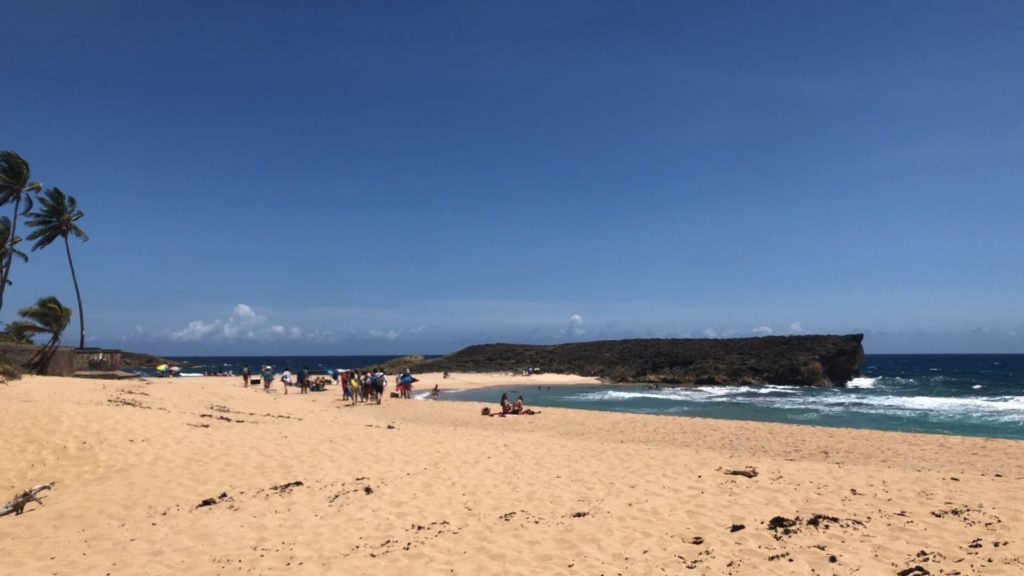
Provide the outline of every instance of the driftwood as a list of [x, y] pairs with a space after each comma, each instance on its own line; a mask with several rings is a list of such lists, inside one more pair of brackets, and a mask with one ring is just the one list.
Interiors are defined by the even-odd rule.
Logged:
[[4, 516], [13, 513], [16, 515], [22, 514], [26, 504], [30, 502], [35, 502], [41, 505], [44, 503], [36, 496], [40, 491], [52, 489], [55, 483], [53, 482], [46, 484], [42, 484], [34, 486], [26, 490], [15, 496], [12, 500], [2, 507], [0, 507], [0, 516]]
[[748, 467], [742, 470], [735, 470], [727, 469], [723, 471], [724, 474], [729, 475], [734, 475], [743, 476], [749, 478], [753, 478], [759, 475], [755, 467]]

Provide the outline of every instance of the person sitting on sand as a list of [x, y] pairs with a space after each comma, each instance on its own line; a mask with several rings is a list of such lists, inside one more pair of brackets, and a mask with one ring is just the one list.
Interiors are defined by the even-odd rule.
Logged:
[[484, 407], [481, 411], [481, 415], [494, 417], [493, 416], [505, 417], [508, 415], [532, 415], [540, 413], [531, 409], [526, 409], [523, 404], [523, 399], [521, 394], [513, 404], [509, 402], [507, 393], [503, 393], [501, 400], [501, 412], [492, 412], [489, 407]]
[[512, 405], [511, 409], [511, 413], [513, 414], [532, 415], [536, 413], [533, 410], [524, 408], [524, 403], [523, 398], [520, 394]]

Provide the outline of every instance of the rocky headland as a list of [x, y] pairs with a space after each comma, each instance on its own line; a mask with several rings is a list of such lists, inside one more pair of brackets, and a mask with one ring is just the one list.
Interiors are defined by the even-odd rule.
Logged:
[[836, 335], [777, 336], [729, 339], [637, 339], [546, 345], [493, 344], [471, 346], [450, 355], [432, 359], [406, 358], [391, 362], [396, 370], [407, 367], [420, 372], [521, 372], [533, 368], [544, 372], [590, 376], [617, 383], [652, 383], [674, 385], [780, 384], [828, 387], [844, 385], [857, 376], [864, 357], [862, 334]]

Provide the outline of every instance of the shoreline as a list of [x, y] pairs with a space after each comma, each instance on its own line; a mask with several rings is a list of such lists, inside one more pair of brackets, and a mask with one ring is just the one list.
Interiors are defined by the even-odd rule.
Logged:
[[[12, 573], [211, 574], [240, 571], [267, 574], [371, 573], [473, 574], [496, 570], [507, 574], [679, 573], [691, 567], [696, 574], [893, 573], [919, 564], [936, 573], [1007, 574], [1024, 570], [1024, 506], [1017, 495], [1024, 492], [1024, 443], [1006, 440], [697, 418], [651, 418], [647, 415], [548, 408], [536, 416], [483, 418], [476, 402], [385, 401], [382, 405], [346, 406], [335, 393], [284, 394], [243, 389], [240, 378], [217, 377], [115, 381], [32, 376], [0, 388], [0, 416], [8, 427], [9, 465], [0, 471], [0, 501], [33, 484], [57, 481], [42, 507], [30, 503], [23, 515], [0, 518], [0, 536], [10, 554], [5, 560]], [[775, 516], [794, 521], [789, 533], [769, 527]], [[726, 473], [750, 467], [759, 473], [750, 479]]]

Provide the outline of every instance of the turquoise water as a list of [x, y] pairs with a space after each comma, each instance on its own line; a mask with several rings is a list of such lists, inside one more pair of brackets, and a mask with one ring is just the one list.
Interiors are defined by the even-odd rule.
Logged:
[[539, 388], [520, 385], [485, 390], [457, 391], [442, 395], [442, 399], [484, 402], [495, 406], [502, 392], [509, 392], [512, 397], [522, 394], [529, 407], [555, 407], [622, 412], [805, 424], [824, 426], [1020, 439], [1024, 439], [1024, 355], [868, 355], [862, 367], [862, 375], [845, 388], [823, 389], [774, 385], [758, 386], [713, 386], [646, 388], [636, 385]]

